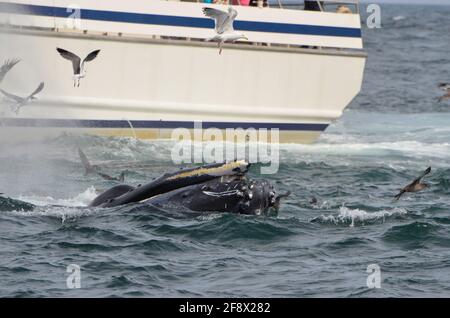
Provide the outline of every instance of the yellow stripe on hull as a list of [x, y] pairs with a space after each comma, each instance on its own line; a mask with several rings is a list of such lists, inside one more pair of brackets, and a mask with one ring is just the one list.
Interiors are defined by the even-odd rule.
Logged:
[[[95, 135], [121, 137], [133, 137], [139, 139], [151, 140], [172, 139], [172, 129], [109, 129], [98, 128], [94, 129], [89, 129], [84, 132]], [[291, 131], [279, 131], [279, 143], [287, 143], [310, 144], [315, 142], [322, 132], [316, 131], [297, 131], [293, 130]], [[194, 129], [189, 129], [191, 138], [194, 136]], [[262, 140], [263, 142], [270, 141], [270, 131], [268, 131], [268, 136], [269, 140]], [[221, 128], [221, 131], [225, 137], [225, 130]], [[211, 141], [208, 139], [204, 139], [201, 141]]]
[[[62, 128], [12, 127], [0, 127], [0, 141], [23, 140], [31, 140], [55, 137], [65, 133], [70, 134], [85, 134], [109, 137], [127, 137], [148, 140], [171, 140], [173, 129], [164, 129], [148, 128], [140, 129], [120, 128], [116, 129], [104, 128]], [[316, 141], [322, 132], [318, 131], [300, 131], [290, 130], [288, 131], [279, 131], [279, 143], [287, 143], [310, 144]], [[270, 129], [267, 134], [269, 140], [257, 140], [264, 142], [271, 142], [270, 137]], [[194, 130], [190, 128], [190, 136], [194, 137]], [[224, 137], [226, 133], [222, 128], [221, 131]], [[201, 141], [210, 141], [208, 138]]]

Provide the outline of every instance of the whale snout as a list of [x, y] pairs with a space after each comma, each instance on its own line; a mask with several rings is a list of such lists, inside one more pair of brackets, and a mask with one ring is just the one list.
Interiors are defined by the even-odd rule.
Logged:
[[244, 192], [245, 200], [245, 204], [241, 206], [242, 210], [240, 212], [244, 214], [254, 214], [258, 215], [267, 213], [274, 208], [276, 213], [278, 211], [279, 203], [279, 196], [274, 188], [268, 181], [263, 179], [264, 180], [254, 180], [249, 183], [248, 188], [246, 188]]

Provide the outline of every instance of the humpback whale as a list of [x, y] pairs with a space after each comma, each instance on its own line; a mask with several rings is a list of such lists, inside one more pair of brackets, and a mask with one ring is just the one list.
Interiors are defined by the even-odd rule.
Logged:
[[0, 212], [7, 211], [32, 211], [35, 207], [33, 204], [19, 200], [18, 200], [3, 196], [3, 193], [0, 193]]
[[272, 185], [266, 180], [251, 180], [244, 176], [232, 176], [213, 180], [200, 184], [185, 187], [149, 199], [146, 203], [162, 208], [167, 207], [175, 207], [188, 208], [189, 210], [201, 212], [225, 212], [243, 214], [257, 215], [266, 214], [271, 207], [278, 211], [280, 199], [285, 195], [277, 195]]
[[266, 180], [250, 180], [246, 174], [249, 168], [250, 164], [244, 161], [237, 161], [229, 163], [212, 164], [200, 167], [186, 169], [173, 173], [166, 174], [159, 178], [147, 184], [135, 187], [123, 184], [112, 187], [101, 194], [91, 202], [90, 207], [113, 207], [132, 203], [141, 202], [158, 207], [164, 207], [169, 206], [173, 207], [186, 208], [192, 211], [205, 212], [225, 212], [256, 215], [265, 214], [271, 207], [277, 212], [281, 199], [291, 193], [277, 194], [273, 186]]

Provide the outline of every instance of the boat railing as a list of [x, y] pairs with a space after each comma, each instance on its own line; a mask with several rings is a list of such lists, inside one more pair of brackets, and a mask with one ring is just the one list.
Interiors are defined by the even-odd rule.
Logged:
[[[313, 11], [334, 13], [351, 14], [360, 14], [360, 0], [164, 0], [167, 1], [182, 2], [201, 3], [205, 5], [212, 4], [238, 6], [254, 7], [259, 9], [264, 8]], [[287, 47], [290, 48], [305, 48], [317, 50], [329, 49], [325, 46], [316, 46], [297, 44], [285, 44], [266, 42], [246, 42], [242, 44], [261, 46]], [[190, 41], [203, 41], [203, 39], [163, 36], [162, 38], [173, 39], [182, 39]], [[337, 49], [334, 47], [330, 47], [330, 49]], [[338, 48], [338, 50], [343, 50], [343, 48]]]
[[165, 0], [168, 1], [193, 2], [208, 4], [238, 5], [243, 6], [252, 6], [262, 8], [298, 9], [299, 10], [308, 10], [308, 8], [318, 8], [314, 11], [345, 13], [355, 13], [359, 14], [359, 0], [205, 0]]
[[[7, 18], [0, 21], [0, 28], [5, 28], [14, 31], [20, 30], [33, 32], [46, 30], [51, 32], [71, 34], [75, 36], [79, 34], [112, 38], [116, 37], [136, 41], [161, 40], [166, 43], [185, 42], [189, 45], [193, 43], [205, 42], [205, 46], [215, 45], [204, 40], [211, 35], [210, 31], [205, 32], [206, 28], [178, 28], [166, 26], [163, 28], [148, 24], [145, 28], [131, 24], [122, 24], [119, 29], [116, 25], [104, 22], [94, 23], [89, 19], [79, 26], [71, 20], [53, 17], [53, 19], [39, 17], [40, 11], [37, 17], [26, 20], [20, 17]], [[307, 35], [317, 29], [314, 22], [315, 17], [304, 12], [295, 12], [296, 16], [309, 16], [309, 22], [300, 27], [307, 30], [304, 37], [301, 32], [291, 32], [292, 28], [281, 36], [274, 32], [254, 31], [248, 41], [239, 42], [235, 44], [247, 46], [294, 48], [313, 50], [344, 50], [353, 51], [362, 49], [362, 40], [358, 32], [359, 27], [356, 22], [360, 19], [348, 14], [346, 18], [335, 16], [321, 16], [317, 11], [317, 25], [334, 35], [325, 37], [318, 36], [314, 37]], [[260, 16], [266, 8], [307, 10], [340, 13], [357, 13], [359, 8], [359, 0], [322, 0], [318, 1], [306, 0], [191, 0], [164, 0], [161, 2], [182, 2], [201, 3], [205, 5], [213, 1], [217, 4], [242, 4], [246, 1], [246, 5], [260, 3], [264, 8], [255, 8], [255, 16]], [[327, 21], [333, 19], [345, 27], [327, 27]], [[274, 23], [284, 24], [283, 12], [276, 12], [277, 19]], [[247, 14], [254, 9], [246, 8]], [[258, 23], [255, 17], [251, 23]], [[308, 29], [308, 23], [314, 27]], [[347, 26], [341, 21], [348, 21]], [[321, 30], [316, 34], [320, 35]], [[303, 23], [300, 18], [299, 23]]]

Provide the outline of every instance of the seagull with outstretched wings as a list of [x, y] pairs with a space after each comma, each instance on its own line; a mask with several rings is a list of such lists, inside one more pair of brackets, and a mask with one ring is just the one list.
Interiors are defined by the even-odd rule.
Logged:
[[222, 51], [222, 47], [223, 43], [228, 41], [233, 42], [240, 39], [248, 39], [245, 35], [235, 32], [233, 26], [234, 21], [238, 14], [235, 8], [229, 7], [228, 12], [223, 11], [218, 9], [207, 7], [202, 8], [204, 15], [211, 18], [215, 21], [215, 29], [216, 35], [206, 40], [209, 41], [217, 41], [220, 55]]
[[18, 114], [19, 110], [24, 106], [28, 104], [31, 100], [38, 99], [34, 96], [36, 95], [42, 91], [44, 87], [44, 82], [41, 82], [34, 92], [33, 92], [29, 95], [25, 97], [18, 96], [7, 92], [0, 88], [0, 92], [5, 96], [8, 101], [12, 103], [11, 106], [11, 110]]
[[417, 192], [429, 187], [429, 185], [425, 183], [421, 182], [421, 181], [425, 176], [431, 172], [431, 167], [428, 167], [423, 173], [412, 182], [402, 189], [395, 197], [396, 200], [399, 200], [402, 195], [407, 192]]
[[94, 60], [97, 56], [99, 54], [100, 50], [93, 51], [86, 56], [83, 60], [77, 55], [71, 52], [61, 48], [57, 48], [57, 50], [62, 57], [72, 62], [73, 70], [74, 87], [79, 87], [81, 79], [86, 76], [85, 63]]

